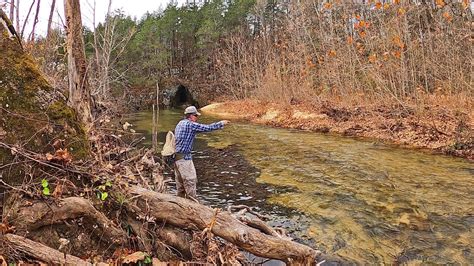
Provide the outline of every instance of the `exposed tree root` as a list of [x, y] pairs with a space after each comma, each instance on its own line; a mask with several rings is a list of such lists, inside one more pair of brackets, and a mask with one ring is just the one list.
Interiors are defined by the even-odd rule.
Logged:
[[[0, 238], [3, 242], [9, 246], [13, 251], [21, 253], [27, 256], [41, 261], [51, 265], [78, 265], [83, 266], [92, 264], [77, 257], [63, 253], [57, 250], [42, 244], [17, 235], [11, 234], [7, 234]], [[100, 263], [95, 265], [105, 266], [109, 264]]]
[[[211, 228], [212, 233], [258, 256], [269, 258], [278, 259], [290, 263], [314, 263], [320, 252], [303, 245], [278, 237], [265, 234], [258, 230], [247, 226], [227, 212], [221, 212], [214, 218], [215, 222]], [[196, 203], [189, 200], [165, 194], [150, 191], [137, 186], [133, 186], [126, 189], [130, 195], [132, 200], [126, 207], [132, 212], [154, 218], [178, 227], [196, 230], [203, 230], [208, 227], [215, 214], [213, 209]]]
[[171, 226], [163, 226], [155, 230], [155, 235], [157, 239], [158, 239], [179, 254], [182, 259], [186, 260], [190, 260], [192, 257], [191, 251], [191, 247], [192, 235], [188, 232], [179, 228]]
[[100, 230], [94, 230], [99, 237], [111, 244], [120, 245], [125, 244], [127, 237], [125, 232], [112, 223], [106, 216], [94, 208], [90, 201], [84, 198], [78, 197], [63, 198], [59, 203], [48, 204], [44, 201], [34, 203], [30, 206], [26, 207], [17, 207], [15, 212], [11, 212], [4, 218], [8, 220], [10, 224], [16, 226], [18, 232], [32, 232], [44, 226], [63, 223], [68, 220], [75, 219], [83, 217], [94, 225]]

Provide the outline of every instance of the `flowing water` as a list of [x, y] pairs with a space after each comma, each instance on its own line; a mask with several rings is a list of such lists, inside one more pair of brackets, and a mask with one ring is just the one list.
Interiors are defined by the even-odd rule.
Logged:
[[[344, 263], [375, 264], [421, 263], [426, 262], [435, 263], [474, 264], [474, 165], [466, 160], [384, 145], [379, 143], [310, 132], [274, 128], [242, 123], [232, 123], [223, 130], [199, 135], [195, 145], [195, 150], [211, 147], [221, 149], [231, 145], [256, 170], [251, 178], [256, 183], [248, 185], [248, 189], [243, 189], [237, 173], [222, 163], [218, 164], [220, 176], [206, 178], [206, 183], [198, 183], [198, 192], [213, 205], [224, 207], [229, 201], [243, 203], [249, 206], [258, 206], [262, 212], [272, 215], [277, 223], [288, 229], [299, 240], [323, 251], [332, 260]], [[160, 140], [164, 140], [164, 132], [172, 130], [181, 117], [180, 112], [165, 110], [160, 113]], [[149, 135], [151, 128], [151, 113], [139, 113], [130, 118], [137, 130]], [[200, 122], [209, 122], [218, 120], [203, 116]], [[206, 158], [206, 154], [196, 153], [195, 160], [200, 156]], [[221, 189], [227, 192], [214, 194]]]

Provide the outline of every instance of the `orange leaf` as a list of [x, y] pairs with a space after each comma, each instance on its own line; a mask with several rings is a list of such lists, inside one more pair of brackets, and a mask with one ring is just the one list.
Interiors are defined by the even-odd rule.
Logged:
[[332, 4], [328, 2], [324, 4], [324, 8], [329, 9], [332, 7]]
[[350, 44], [354, 43], [353, 42], [353, 38], [352, 37], [348, 37], [347, 39], [347, 43]]
[[470, 0], [463, 0], [462, 5], [464, 9], [465, 9], [469, 8], [470, 2]]
[[366, 32], [364, 31], [360, 31], [359, 33], [360, 37], [364, 38], [366, 36]]
[[333, 57], [337, 55], [335, 54], [337, 54], [335, 50], [330, 50], [328, 54], [330, 54], [328, 55]]
[[449, 12], [445, 12], [444, 11], [443, 16], [447, 21], [451, 21], [452, 19], [452, 17], [450, 13]]
[[405, 14], [406, 12], [407, 11], [403, 8], [399, 8], [398, 11], [398, 15], [401, 16]]
[[376, 58], [377, 58], [375, 54], [371, 54], [368, 58], [369, 62], [371, 63], [375, 63], [376, 62]]
[[389, 3], [385, 3], [383, 6], [384, 10], [388, 9], [390, 6], [390, 4]]
[[400, 38], [401, 37], [396, 36], [394, 38], [393, 36], [393, 41], [395, 45], [396, 45], [400, 48], [402, 49], [406, 46], [405, 45]]
[[378, 10], [382, 8], [382, 3], [380, 2], [376, 2], [375, 7], [377, 10]]
[[394, 4], [400, 4], [400, 0], [394, 0]]
[[444, 0], [437, 0], [435, 1], [438, 8], [439, 7], [444, 7], [445, 5], [445, 4]]

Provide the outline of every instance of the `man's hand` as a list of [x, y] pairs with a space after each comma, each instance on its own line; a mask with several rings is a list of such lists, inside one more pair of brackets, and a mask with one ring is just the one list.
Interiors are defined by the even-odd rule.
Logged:
[[230, 121], [228, 120], [222, 120], [221, 123], [222, 121], [223, 125], [226, 125], [230, 123]]

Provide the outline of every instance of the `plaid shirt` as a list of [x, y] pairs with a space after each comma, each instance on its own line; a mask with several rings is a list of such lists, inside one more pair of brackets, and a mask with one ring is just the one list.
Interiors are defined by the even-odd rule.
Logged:
[[184, 154], [184, 160], [192, 160], [191, 152], [194, 140], [196, 133], [203, 132], [207, 132], [219, 129], [225, 125], [221, 122], [218, 122], [207, 125], [198, 123], [197, 122], [193, 122], [187, 119], [182, 119], [177, 125], [175, 129], [176, 151], [178, 153]]

